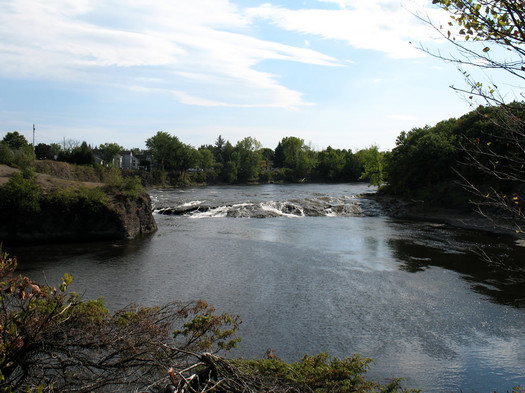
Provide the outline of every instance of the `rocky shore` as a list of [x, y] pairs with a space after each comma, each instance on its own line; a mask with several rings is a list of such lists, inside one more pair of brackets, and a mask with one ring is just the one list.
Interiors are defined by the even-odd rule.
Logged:
[[496, 220], [485, 217], [471, 209], [467, 208], [450, 208], [439, 206], [429, 206], [423, 201], [407, 199], [403, 199], [395, 196], [379, 193], [370, 193], [361, 196], [375, 201], [380, 204], [386, 215], [395, 219], [414, 221], [424, 221], [443, 224], [462, 229], [473, 230], [493, 233], [500, 235], [506, 235], [516, 237], [522, 237], [523, 235], [515, 231], [513, 225], [501, 220]]

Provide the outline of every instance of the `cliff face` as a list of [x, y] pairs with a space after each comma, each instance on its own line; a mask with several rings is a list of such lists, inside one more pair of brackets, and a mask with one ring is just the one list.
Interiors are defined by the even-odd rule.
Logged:
[[139, 235], [153, 233], [158, 229], [152, 213], [152, 209], [151, 200], [148, 194], [143, 194], [137, 198], [125, 197], [119, 197], [114, 200], [113, 205], [119, 216], [119, 221], [122, 225], [122, 230], [119, 234], [124, 238], [133, 238]]
[[102, 205], [86, 209], [82, 206], [75, 205], [66, 207], [58, 204], [44, 204], [39, 213], [15, 212], [3, 212], [0, 222], [0, 241], [15, 243], [40, 242], [55, 242], [105, 240], [130, 239], [142, 234], [148, 234], [157, 231], [157, 226], [153, 217], [150, 197], [145, 193], [137, 197], [123, 196], [115, 196], [111, 197], [107, 206]]

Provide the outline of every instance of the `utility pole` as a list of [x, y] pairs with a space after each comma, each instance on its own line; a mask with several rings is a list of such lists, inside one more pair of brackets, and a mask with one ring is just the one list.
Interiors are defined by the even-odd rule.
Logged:
[[35, 132], [36, 128], [34, 123], [33, 126], [33, 140], [32, 144], [33, 148], [33, 152], [35, 152]]

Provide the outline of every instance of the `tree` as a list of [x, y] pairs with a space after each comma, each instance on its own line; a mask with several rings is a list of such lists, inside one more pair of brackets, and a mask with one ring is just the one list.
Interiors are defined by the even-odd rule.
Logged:
[[51, 143], [50, 146], [54, 155], [54, 156], [58, 156], [58, 155], [62, 149], [62, 146], [60, 144], [56, 143]]
[[225, 164], [226, 160], [224, 149], [225, 149], [226, 142], [222, 137], [220, 134], [216, 141], [212, 151], [214, 155], [215, 161], [222, 164]]
[[[486, 117], [493, 125], [479, 131], [477, 136], [463, 141], [461, 147], [466, 157], [463, 164], [477, 169], [478, 176], [468, 177], [461, 175], [463, 186], [473, 194], [478, 211], [488, 218], [501, 218], [501, 211], [505, 211], [516, 232], [522, 232], [522, 224], [525, 219], [525, 212], [521, 210], [521, 202], [525, 196], [523, 184], [525, 177], [523, 166], [523, 156], [525, 152], [525, 122], [522, 114], [523, 108], [521, 104], [513, 102], [506, 102], [504, 93], [499, 88], [493, 77], [504, 74], [515, 82], [505, 81], [505, 86], [513, 85], [516, 93], [523, 98], [522, 84], [525, 79], [525, 47], [525, 20], [522, 0], [432, 0], [434, 4], [450, 13], [450, 20], [447, 27], [432, 25], [458, 50], [459, 56], [444, 56], [423, 48], [427, 52], [444, 60], [454, 62], [465, 76], [467, 88], [452, 87], [457, 91], [464, 93], [472, 103], [481, 101], [484, 105], [478, 108], [478, 116]], [[471, 71], [481, 68], [484, 71], [490, 71], [491, 79], [486, 83], [472, 75]], [[504, 192], [493, 184], [500, 186], [502, 181], [506, 183]], [[496, 111], [486, 110], [487, 105], [497, 107]], [[478, 179], [480, 172], [486, 184], [481, 184]], [[433, 24], [427, 17], [426, 22]], [[488, 184], [490, 192], [486, 192]], [[493, 179], [487, 182], [488, 177]]]
[[168, 169], [171, 165], [171, 152], [174, 147], [174, 143], [173, 137], [169, 134], [163, 131], [158, 131], [157, 134], [150, 138], [146, 140], [146, 145], [148, 148], [150, 153], [155, 161], [160, 165], [160, 169], [163, 170]]
[[95, 161], [94, 154], [90, 146], [84, 141], [79, 147], [75, 147], [71, 152], [69, 162], [74, 164], [81, 165], [93, 165]]
[[[275, 161], [279, 163], [283, 168], [287, 168], [289, 173], [288, 178], [289, 181], [303, 181], [309, 179], [313, 169], [317, 163], [317, 158], [315, 153], [309, 147], [304, 144], [304, 140], [296, 137], [285, 137], [280, 142], [276, 150], [275, 157]], [[280, 162], [282, 156], [282, 164]]]
[[12, 150], [17, 150], [28, 147], [30, 146], [25, 137], [18, 132], [19, 131], [16, 131], [12, 132], [7, 132], [2, 141], [8, 145]]
[[275, 154], [274, 150], [273, 150], [269, 148], [264, 148], [260, 149], [261, 158], [265, 161], [266, 165], [266, 168], [268, 168], [270, 164], [274, 162]]
[[384, 153], [380, 152], [377, 146], [375, 145], [367, 149], [362, 150], [357, 153], [358, 158], [361, 162], [363, 167], [363, 171], [360, 177], [360, 180], [367, 180], [371, 185], [380, 186], [384, 183], [384, 175], [385, 157]]
[[43, 143], [39, 143], [39, 144], [35, 146], [35, 151], [36, 159], [41, 160], [50, 160], [54, 159], [55, 154], [54, 154], [52, 146]]
[[318, 175], [322, 181], [326, 181], [333, 182], [341, 180], [344, 167], [346, 162], [345, 157], [345, 152], [338, 149], [334, 149], [329, 146], [324, 150], [318, 153], [318, 162], [317, 167]]
[[261, 162], [262, 158], [260, 150], [261, 146], [260, 142], [251, 137], [246, 137], [237, 143], [235, 147], [236, 156], [237, 180], [241, 182], [247, 182], [257, 180], [261, 167]]
[[104, 144], [99, 145], [98, 150], [104, 162], [110, 165], [113, 165], [113, 161], [123, 149], [121, 146], [116, 143], [104, 143]]
[[209, 169], [213, 166], [214, 162], [214, 157], [212, 151], [207, 148], [202, 148], [202, 147], [197, 151], [199, 152], [198, 163], [199, 167], [205, 171]]

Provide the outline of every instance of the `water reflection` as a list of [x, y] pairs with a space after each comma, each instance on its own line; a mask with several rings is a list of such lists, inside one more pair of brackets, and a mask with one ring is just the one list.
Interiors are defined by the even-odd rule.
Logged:
[[[460, 273], [462, 278], [471, 284], [472, 290], [485, 296], [496, 303], [516, 307], [525, 307], [525, 249], [514, 246], [514, 240], [508, 237], [457, 229], [453, 230], [442, 225], [408, 222], [410, 223], [395, 222], [391, 225], [402, 228], [401, 232], [410, 236], [399, 235], [388, 240], [388, 244], [392, 248], [393, 256], [401, 262], [400, 269], [412, 273], [420, 272], [432, 266], [437, 266]], [[406, 230], [407, 226], [411, 229], [408, 235]]]

